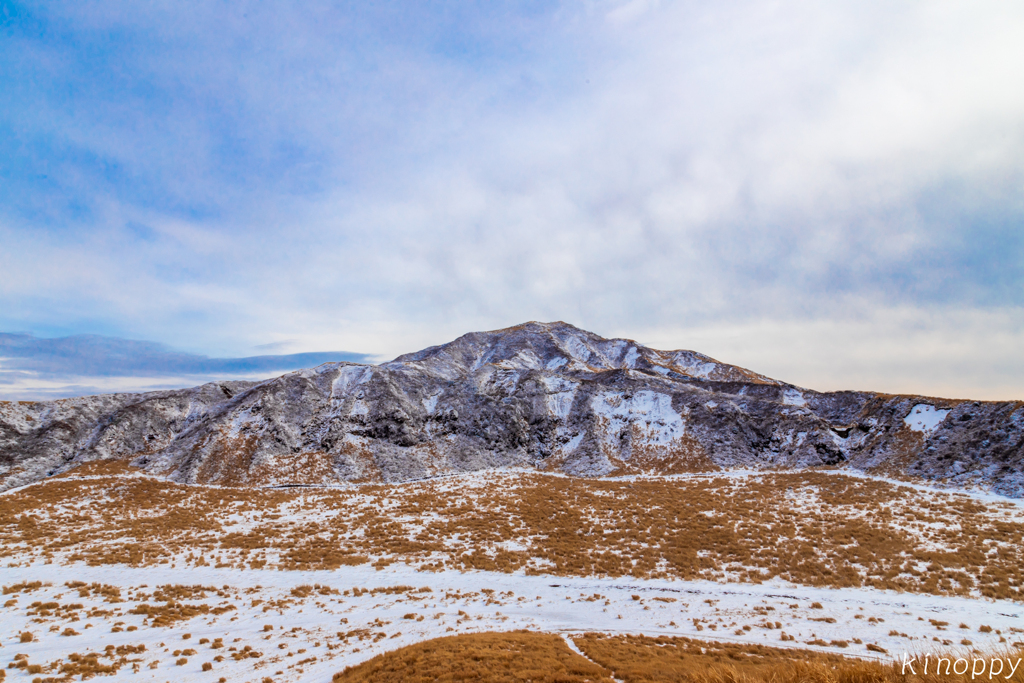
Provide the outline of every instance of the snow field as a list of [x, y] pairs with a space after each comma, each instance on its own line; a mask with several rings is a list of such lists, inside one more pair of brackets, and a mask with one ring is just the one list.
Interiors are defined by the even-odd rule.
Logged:
[[[953, 648], [977, 655], [1024, 641], [1024, 606], [1018, 603], [860, 589], [820, 589], [775, 582], [759, 585], [678, 581], [535, 576], [490, 572], [422, 572], [400, 565], [377, 570], [365, 565], [332, 571], [294, 572], [162, 567], [145, 568], [38, 565], [0, 569], [0, 582], [7, 587], [36, 580], [50, 585], [3, 596], [16, 601], [0, 610], [1, 656], [8, 661], [23, 653], [31, 663], [46, 664], [76, 653], [102, 652], [106, 646], [145, 645], [136, 673], [129, 664], [112, 677], [143, 681], [215, 681], [219, 680], [329, 681], [333, 673], [385, 651], [439, 636], [482, 631], [525, 629], [566, 634], [595, 632], [682, 636], [721, 641], [804, 648], [864, 658], [899, 657], [902, 653], [945, 652]], [[201, 615], [163, 627], [146, 624], [144, 615], [128, 613], [142, 602], [132, 598], [164, 586], [213, 586], [230, 598], [196, 598], [182, 603], [228, 604], [236, 608], [219, 615]], [[124, 602], [108, 602], [98, 595], [83, 598], [63, 584], [71, 580], [117, 586]], [[78, 603], [77, 621], [64, 616], [34, 617], [26, 615], [32, 602]], [[262, 656], [235, 660], [230, 655], [248, 646]], [[11, 680], [32, 680], [30, 674], [8, 668]], [[190, 648], [198, 651], [179, 667], [180, 652]], [[19, 633], [33, 632], [34, 642], [19, 643]], [[82, 635], [60, 636], [70, 626]], [[867, 650], [867, 644], [886, 650], [887, 654]], [[208, 672], [201, 669], [204, 661], [214, 664]], [[209, 647], [219, 637], [224, 648]]]

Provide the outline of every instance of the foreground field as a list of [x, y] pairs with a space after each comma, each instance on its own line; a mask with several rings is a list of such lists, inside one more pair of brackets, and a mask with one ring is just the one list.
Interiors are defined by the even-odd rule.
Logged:
[[903, 664], [867, 662], [807, 651], [725, 644], [682, 638], [606, 635], [591, 633], [562, 639], [552, 634], [515, 632], [475, 634], [436, 639], [385, 654], [334, 675], [333, 683], [380, 683], [396, 681], [419, 683], [476, 680], [497, 683], [521, 681], [573, 683], [675, 683], [681, 681], [692, 683], [897, 683], [949, 681], [959, 683], [976, 678], [982, 666], [987, 670], [998, 662], [998, 679], [1015, 683], [1024, 682], [1024, 670], [1017, 666], [1011, 674], [1002, 675], [1012, 664], [1021, 661], [1021, 651], [1005, 651], [1000, 659], [972, 663], [974, 674], [937, 675], [934, 662], [928, 675], [919, 663], [916, 676]]
[[623, 637], [699, 638], [754, 649], [768, 646], [840, 656], [886, 660], [904, 653], [957, 649], [971, 656], [1024, 645], [1024, 607], [1021, 603], [1024, 509], [1014, 500], [946, 492], [825, 472], [668, 477], [622, 480], [584, 480], [512, 471], [389, 486], [377, 485], [337, 489], [241, 489], [177, 485], [104, 464], [0, 496], [1, 657], [10, 680], [62, 680], [98, 672], [137, 681], [328, 681], [335, 673], [381, 654], [442, 636], [513, 630], [566, 635], [594, 667], [632, 681], [602, 656], [647, 641], [614, 641]]
[[120, 662], [118, 673], [137, 681], [263, 681], [328, 681], [333, 673], [386, 651], [449, 634], [520, 630], [579, 635], [588, 632], [711, 639], [746, 646], [775, 646], [880, 660], [903, 653], [955, 649], [979, 654], [1024, 644], [1024, 607], [1018, 603], [862, 589], [828, 589], [767, 583], [759, 585], [700, 581], [533, 576], [486, 571], [421, 572], [400, 563], [380, 570], [364, 565], [315, 572], [251, 570], [205, 567], [66, 567], [52, 564], [0, 569], [5, 595], [0, 615], [1, 655], [17, 666], [16, 656], [25, 655], [25, 668], [10, 672], [31, 681], [28, 665], [41, 666], [39, 673], [62, 680], [59, 672], [93, 653], [104, 666]]

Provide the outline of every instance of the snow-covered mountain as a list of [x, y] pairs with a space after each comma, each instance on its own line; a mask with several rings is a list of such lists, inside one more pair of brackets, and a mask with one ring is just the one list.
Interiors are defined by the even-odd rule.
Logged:
[[450, 343], [402, 356], [385, 364], [329, 363], [262, 382], [219, 382], [185, 390], [97, 396], [45, 402], [0, 403], [0, 490], [32, 482], [95, 459], [120, 459], [178, 481], [221, 484], [273, 485], [405, 480], [508, 465], [525, 466], [583, 476], [653, 472], [712, 471], [727, 468], [785, 468], [838, 466], [891, 475], [908, 475], [958, 485], [978, 483], [1012, 496], [1024, 497], [1024, 403], [968, 401], [858, 392], [814, 393], [690, 351], [657, 351], [625, 339], [605, 339], [567, 324], [533, 322], [502, 330], [468, 334]]

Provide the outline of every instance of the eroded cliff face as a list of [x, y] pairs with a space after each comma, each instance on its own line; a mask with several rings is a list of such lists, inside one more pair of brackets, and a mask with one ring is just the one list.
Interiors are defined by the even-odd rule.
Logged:
[[817, 393], [780, 382], [691, 351], [657, 351], [623, 339], [605, 339], [563, 323], [530, 323], [503, 330], [477, 333], [379, 365], [330, 363], [258, 383], [220, 382], [187, 390], [88, 397], [41, 403], [0, 403], [0, 486], [5, 489], [52, 476], [89, 460], [117, 458], [178, 481], [221, 484], [266, 485], [405, 480], [512, 465], [590, 476], [644, 472], [686, 472], [738, 468], [791, 468], [833, 465], [892, 475], [909, 475], [956, 485], [979, 483], [1007, 495], [1024, 496], [1024, 403], [965, 401], [856, 392]]

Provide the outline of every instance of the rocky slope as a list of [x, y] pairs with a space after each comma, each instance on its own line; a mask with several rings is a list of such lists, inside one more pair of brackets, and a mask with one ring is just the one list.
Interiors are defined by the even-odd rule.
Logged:
[[397, 481], [507, 465], [525, 466], [583, 476], [652, 472], [711, 471], [724, 468], [791, 468], [828, 465], [956, 484], [981, 484], [1009, 496], [1024, 497], [1024, 402], [982, 402], [856, 392], [819, 393], [780, 382], [691, 351], [657, 351], [624, 339], [605, 339], [563, 323], [530, 323], [502, 330], [474, 334], [379, 365], [329, 363], [262, 382], [220, 382], [186, 390], [86, 397], [48, 402], [0, 403], [0, 490], [23, 485], [96, 459], [124, 459], [146, 470], [185, 482], [262, 485], [313, 484], [347, 481]]

